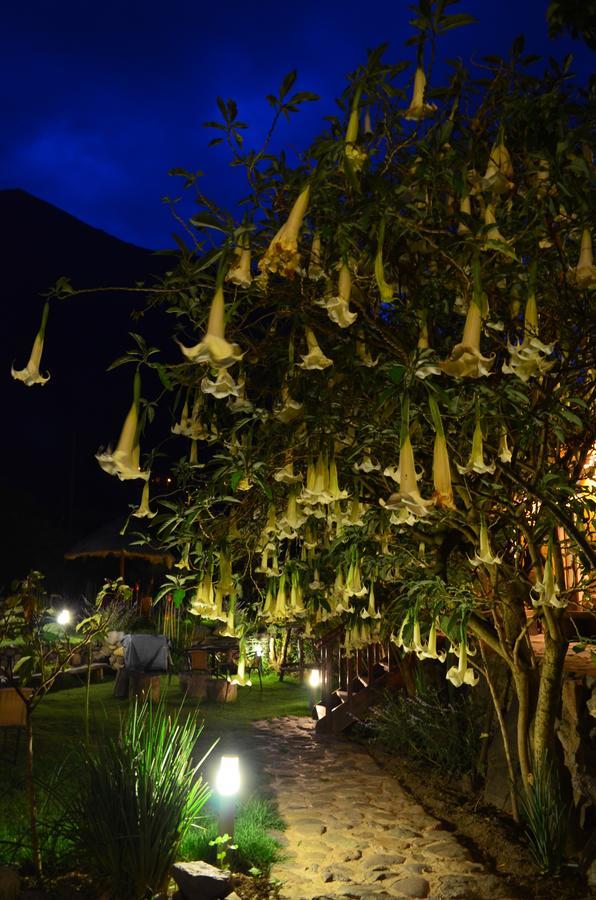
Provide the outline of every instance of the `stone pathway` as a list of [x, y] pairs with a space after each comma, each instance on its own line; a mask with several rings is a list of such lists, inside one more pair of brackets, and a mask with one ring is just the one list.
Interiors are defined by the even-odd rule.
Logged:
[[287, 828], [283, 840], [287, 860], [274, 866], [271, 875], [282, 882], [281, 897], [287, 900], [325, 900], [334, 896], [367, 900], [395, 897], [476, 900], [511, 900], [517, 895], [510, 893], [504, 880], [486, 871], [482, 865], [475, 863], [453, 833], [447, 831], [403, 790], [394, 778], [384, 772], [362, 746], [315, 734], [313, 721], [287, 717], [253, 723], [250, 752], [260, 769], [262, 786], [274, 795]]

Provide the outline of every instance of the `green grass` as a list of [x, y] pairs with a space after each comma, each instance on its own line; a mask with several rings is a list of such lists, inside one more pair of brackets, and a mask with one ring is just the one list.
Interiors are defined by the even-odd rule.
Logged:
[[[52, 847], [57, 840], [52, 822], [52, 808], [47, 799], [49, 786], [61, 778], [56, 773], [61, 765], [66, 769], [74, 763], [74, 752], [84, 739], [84, 687], [79, 686], [47, 694], [33, 715], [35, 776], [40, 789], [41, 818], [48, 823], [44, 839], [50, 857], [60, 857], [60, 847]], [[200, 746], [206, 750], [219, 738], [223, 748], [241, 746], [243, 733], [253, 721], [288, 715], [303, 716], [309, 714], [309, 689], [293, 681], [279, 682], [276, 675], [263, 676], [263, 691], [257, 686], [239, 689], [237, 702], [228, 704], [210, 704], [191, 699], [184, 700], [183, 710], [198, 710], [205, 724]], [[0, 864], [14, 855], [14, 841], [20, 838], [26, 843], [27, 826], [25, 798], [24, 742], [22, 738], [16, 764], [4, 755], [0, 761]], [[128, 701], [115, 699], [112, 695], [114, 680], [92, 684], [90, 703], [91, 743], [118, 731], [121, 719], [128, 711]], [[178, 709], [183, 699], [177, 677], [173, 676], [168, 684], [168, 677], [162, 677], [162, 693], [172, 711]], [[18, 854], [21, 858], [27, 855], [26, 849]]]

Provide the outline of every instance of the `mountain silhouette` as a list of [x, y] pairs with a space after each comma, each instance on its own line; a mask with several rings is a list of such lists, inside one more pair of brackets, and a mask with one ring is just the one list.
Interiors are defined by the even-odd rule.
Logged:
[[109, 364], [132, 346], [129, 332], [156, 332], [156, 312], [139, 323], [146, 300], [141, 293], [108, 290], [51, 302], [41, 369], [52, 374], [47, 384], [28, 387], [10, 377], [11, 364], [18, 370], [26, 366], [43, 309], [43, 295], [63, 276], [76, 288], [134, 287], [141, 282], [150, 287], [173, 263], [172, 258], [128, 244], [19, 189], [0, 191], [2, 298], [3, 324], [0, 343], [0, 401], [3, 413], [0, 446], [0, 500], [2, 504], [3, 542], [0, 546], [0, 591], [35, 567], [48, 575], [50, 589], [64, 591], [63, 555], [70, 544], [119, 514], [124, 519], [129, 504], [139, 500], [141, 481], [123, 483], [101, 471], [94, 457], [99, 447], [115, 441], [131, 401], [133, 369], [128, 365], [106, 373]]

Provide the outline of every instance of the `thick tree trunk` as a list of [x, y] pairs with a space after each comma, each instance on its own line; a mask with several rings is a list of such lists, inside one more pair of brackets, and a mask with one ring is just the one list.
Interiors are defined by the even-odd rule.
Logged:
[[535, 760], [545, 762], [551, 756], [554, 747], [555, 729], [555, 721], [561, 700], [562, 688], [563, 667], [568, 645], [565, 641], [552, 639], [547, 629], [545, 635], [545, 647], [537, 700], [533, 732], [533, 755]]
[[524, 788], [527, 792], [529, 787], [532, 770], [529, 743], [529, 734], [531, 715], [530, 681], [528, 672], [518, 668], [513, 668], [513, 676], [518, 703], [517, 732], [517, 752]]

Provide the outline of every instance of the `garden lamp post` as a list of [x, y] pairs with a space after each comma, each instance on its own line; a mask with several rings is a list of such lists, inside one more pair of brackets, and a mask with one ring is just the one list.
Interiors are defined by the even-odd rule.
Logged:
[[240, 788], [241, 781], [240, 777], [239, 756], [222, 756], [215, 780], [215, 787], [220, 799], [219, 806], [219, 831], [222, 835], [228, 833], [232, 838], [234, 832], [236, 796]]

